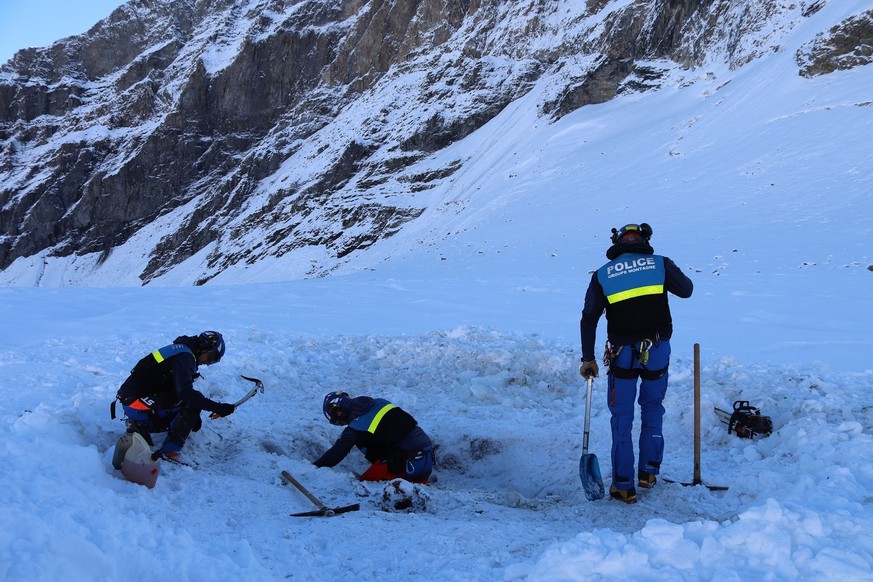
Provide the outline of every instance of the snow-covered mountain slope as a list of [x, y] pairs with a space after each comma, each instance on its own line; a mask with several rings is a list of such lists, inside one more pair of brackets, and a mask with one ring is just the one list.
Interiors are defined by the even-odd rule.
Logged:
[[[432, 257], [436, 274], [462, 261], [478, 273], [522, 261], [521, 255], [544, 257], [540, 268], [557, 272], [591, 267], [578, 257], [618, 222], [647, 220], [686, 253], [687, 267], [704, 272], [809, 268], [858, 269], [869, 265], [859, 220], [869, 199], [869, 63], [870, 7], [868, 2], [615, 2], [419, 3], [414, 9], [401, 2], [129, 2], [89, 32], [42, 50], [23, 51], [0, 70], [0, 171], [1, 283], [18, 285], [193, 284], [287, 280], [422, 263], [413, 257]], [[787, 235], [779, 248], [737, 248], [735, 233], [775, 228]], [[105, 45], [122, 37], [123, 49], [106, 56]], [[517, 229], [543, 233], [538, 237], [520, 237]]]

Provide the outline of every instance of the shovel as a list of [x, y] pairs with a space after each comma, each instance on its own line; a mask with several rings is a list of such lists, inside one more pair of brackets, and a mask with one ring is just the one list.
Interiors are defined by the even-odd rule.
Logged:
[[579, 471], [582, 484], [587, 498], [590, 502], [601, 499], [605, 496], [605, 491], [598, 460], [595, 454], [589, 454], [588, 449], [590, 426], [590, 416], [592, 393], [593, 377], [587, 377], [587, 389], [583, 444], [583, 453], [580, 459]]
[[348, 512], [360, 510], [360, 505], [356, 504], [335, 508], [328, 508], [314, 496], [288, 472], [284, 470], [280, 473], [284, 479], [293, 485], [319, 509], [314, 511], [291, 514], [289, 515], [297, 517], [324, 516], [328, 517]]

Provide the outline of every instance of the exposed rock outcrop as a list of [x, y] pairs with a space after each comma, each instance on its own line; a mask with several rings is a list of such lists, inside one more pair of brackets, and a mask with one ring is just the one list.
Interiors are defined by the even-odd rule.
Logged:
[[[331, 260], [313, 267], [309, 276], [323, 275], [349, 255], [397, 232], [426, 210], [421, 194], [463, 166], [463, 159], [435, 171], [417, 164], [477, 130], [544, 79], [551, 79], [539, 112], [551, 120], [623, 93], [656, 90], [673, 69], [690, 69], [716, 57], [736, 68], [779, 45], [779, 33], [766, 25], [775, 14], [796, 13], [797, 19], [813, 16], [825, 0], [799, 6], [777, 0], [638, 0], [630, 3], [473, 0], [342, 0], [338, 1], [132, 0], [85, 34], [63, 40], [46, 49], [24, 49], [0, 69], [0, 270], [22, 257], [98, 255], [96, 265], [146, 231], [150, 243], [136, 242], [146, 268], [137, 276], [146, 283], [196, 255], [206, 253], [197, 281], [203, 284], [228, 267], [319, 246]], [[870, 62], [871, 28], [869, 11], [830, 31], [797, 57], [801, 75], [817, 75]]]
[[873, 60], [873, 9], [857, 16], [853, 17], [823, 33], [797, 53], [797, 61], [800, 68], [800, 74], [806, 77], [817, 76], [870, 64]]

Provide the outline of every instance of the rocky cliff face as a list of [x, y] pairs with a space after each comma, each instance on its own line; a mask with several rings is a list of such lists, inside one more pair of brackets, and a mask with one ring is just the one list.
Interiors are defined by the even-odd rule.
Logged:
[[[428, 156], [473, 133], [512, 102], [540, 85], [540, 115], [548, 121], [623, 93], [656, 90], [667, 75], [717, 59], [736, 69], [777, 47], [784, 31], [771, 23], [799, 21], [816, 13], [827, 1], [733, 0], [560, 1], [438, 0], [132, 0], [82, 36], [65, 39], [48, 48], [23, 50], [0, 69], [0, 270], [25, 257], [77, 256], [93, 271], [120, 248], [139, 253], [145, 266], [137, 275], [144, 284], [199, 255], [197, 283], [204, 283], [225, 269], [255, 264], [264, 257], [317, 249], [318, 257], [305, 276], [323, 276], [349, 256], [400, 230], [428, 207], [423, 193], [464, 166], [461, 159], [436, 170], [420, 163]], [[868, 64], [873, 56], [873, 10], [828, 29], [796, 55], [797, 68], [785, 74], [812, 76]]]

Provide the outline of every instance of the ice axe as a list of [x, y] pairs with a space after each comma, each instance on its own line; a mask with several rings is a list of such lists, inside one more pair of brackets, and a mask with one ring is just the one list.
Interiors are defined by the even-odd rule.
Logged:
[[[234, 408], [238, 407], [254, 396], [257, 392], [264, 393], [264, 388], [263, 383], [258, 379], [241, 375], [242, 378], [254, 383], [255, 385], [246, 395], [234, 404]], [[222, 418], [216, 413], [212, 413], [209, 417], [212, 419]]]
[[[701, 439], [700, 435], [701, 429], [700, 406], [700, 346], [696, 342], [693, 347], [694, 349], [694, 448], [693, 471], [693, 478], [691, 482], [682, 482], [682, 486], [691, 486], [702, 485], [712, 491], [723, 491], [728, 490], [728, 486], [712, 485], [703, 483], [701, 476]], [[676, 482], [672, 480], [664, 478], [665, 482]]]
[[592, 396], [593, 377], [586, 377], [587, 383], [587, 388], [586, 405], [584, 425], [583, 448], [583, 453], [580, 459], [579, 472], [582, 483], [586, 496], [589, 501], [595, 501], [603, 498], [605, 494], [605, 490], [601, 474], [598, 460], [595, 454], [589, 454], [588, 450], [590, 427], [590, 415]]
[[284, 479], [293, 485], [319, 509], [314, 511], [290, 514], [292, 516], [300, 517], [317, 516], [324, 516], [328, 517], [348, 512], [360, 510], [360, 505], [356, 504], [335, 508], [329, 508], [326, 506], [313, 495], [289, 473], [284, 470], [280, 472]]

